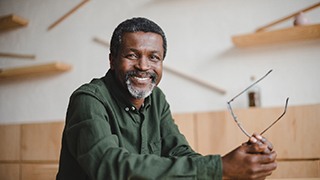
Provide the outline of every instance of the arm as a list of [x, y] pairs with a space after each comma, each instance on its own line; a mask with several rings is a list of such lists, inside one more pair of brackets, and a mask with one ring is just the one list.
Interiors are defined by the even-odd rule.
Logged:
[[[65, 131], [66, 143], [71, 154], [88, 176], [92, 179], [126, 179], [130, 178], [155, 179], [172, 178], [176, 177], [185, 178], [195, 178], [213, 176], [213, 167], [218, 165], [215, 163], [221, 163], [221, 160], [214, 156], [203, 157], [199, 156], [193, 158], [177, 153], [176, 156], [161, 157], [154, 155], [139, 154], [133, 153], [119, 146], [118, 137], [112, 133], [111, 123], [109, 125], [109, 116], [107, 111], [103, 104], [93, 95], [85, 94], [80, 94], [72, 98], [67, 115], [67, 122]], [[168, 142], [170, 132], [163, 142]], [[204, 174], [201, 172], [207, 172]]]
[[225, 178], [248, 179], [265, 179], [265, 177], [271, 175], [272, 171], [275, 170], [277, 165], [275, 161], [276, 157], [275, 151], [272, 151], [273, 148], [271, 143], [264, 138], [259, 135], [255, 134], [247, 141], [249, 142], [244, 143], [240, 146], [226, 155], [222, 158], [223, 164], [223, 174]]

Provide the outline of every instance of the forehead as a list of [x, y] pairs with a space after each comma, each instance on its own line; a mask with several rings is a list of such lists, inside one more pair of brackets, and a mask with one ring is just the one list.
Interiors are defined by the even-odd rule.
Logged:
[[139, 31], [137, 32], [127, 32], [123, 34], [122, 43], [123, 48], [138, 48], [151, 49], [163, 52], [164, 51], [163, 46], [163, 41], [162, 36], [156, 33]]

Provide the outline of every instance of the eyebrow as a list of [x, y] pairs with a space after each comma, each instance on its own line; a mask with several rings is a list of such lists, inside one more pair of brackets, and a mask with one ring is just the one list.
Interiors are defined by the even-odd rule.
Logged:
[[[154, 54], [158, 54], [162, 56], [164, 55], [161, 55], [161, 51], [155, 50], [151, 50], [150, 52]], [[129, 51], [138, 52], [139, 52], [139, 50], [134, 48], [128, 48]]]

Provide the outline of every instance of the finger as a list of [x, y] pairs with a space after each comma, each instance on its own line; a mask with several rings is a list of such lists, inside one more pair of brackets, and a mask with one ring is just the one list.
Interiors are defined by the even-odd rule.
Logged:
[[249, 143], [253, 143], [254, 144], [255, 143], [259, 143], [259, 141], [256, 137], [255, 135], [251, 136], [249, 139]]
[[274, 163], [276, 159], [277, 154], [275, 153], [277, 152], [272, 151], [274, 152], [272, 152], [269, 154], [262, 154], [260, 155], [258, 160], [259, 162], [259, 163], [263, 164]]
[[[262, 179], [266, 178], [266, 177], [271, 175], [273, 171], [277, 168], [277, 164], [275, 161], [275, 156], [274, 154], [266, 155], [262, 154], [260, 155], [251, 155], [256, 157], [254, 161], [257, 166], [256, 165], [254, 169], [252, 169], [252, 179]], [[269, 156], [271, 157], [268, 157]]]
[[258, 171], [255, 174], [255, 175], [257, 179], [262, 179], [267, 177], [265, 176], [270, 176], [275, 169], [277, 168], [277, 164], [274, 162], [275, 163], [263, 164], [262, 164]]
[[266, 144], [262, 144], [262, 143], [258, 141], [259, 142], [254, 143], [250, 143], [250, 142], [244, 144], [243, 147], [245, 148], [245, 152], [249, 153], [258, 154], [256, 153], [263, 154], [270, 154], [271, 152]]
[[273, 149], [273, 146], [271, 142], [269, 141], [264, 137], [257, 133], [253, 133], [253, 137], [258, 141], [262, 143], [267, 145], [270, 151], [274, 150]]

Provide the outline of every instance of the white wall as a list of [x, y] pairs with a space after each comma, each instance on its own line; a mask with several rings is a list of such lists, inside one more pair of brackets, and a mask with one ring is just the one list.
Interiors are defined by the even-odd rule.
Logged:
[[[58, 1], [42, 0], [0, 0], [0, 16], [12, 13], [25, 17], [30, 21], [28, 27], [14, 30], [9, 32], [0, 33], [0, 52], [13, 52], [25, 54], [36, 54], [36, 60], [32, 61], [7, 58], [0, 57], [0, 68], [37, 64], [58, 60], [73, 65], [73, 71], [55, 76], [23, 79], [0, 82], [0, 123], [14, 123], [38, 121], [64, 120], [68, 99], [73, 90], [82, 84], [88, 82], [94, 77], [102, 77], [109, 67], [108, 56], [108, 49], [94, 42], [92, 37], [100, 37], [108, 41], [116, 25], [125, 19], [135, 16], [143, 16], [151, 19], [158, 23], [166, 32], [168, 40], [168, 55], [165, 61], [166, 65], [223, 88], [227, 90], [227, 94], [222, 95], [165, 71], [163, 79], [160, 86], [166, 94], [173, 112], [187, 112], [221, 110], [226, 109], [226, 101], [248, 85], [250, 76], [254, 75], [258, 77], [263, 75], [270, 69], [274, 70], [268, 77], [259, 84], [262, 90], [262, 107], [283, 106], [286, 97], [290, 97], [290, 105], [299, 105], [320, 103], [320, 40], [315, 40], [243, 49], [235, 48], [231, 41], [231, 36], [246, 33], [252, 32], [259, 27], [318, 2], [317, 0], [246, 0], [242, 1], [232, 0], [159, 0], [94, 0], [90, 1], [52, 30], [47, 32], [48, 26], [81, 1], [79, 0]], [[320, 9], [316, 9], [306, 14], [310, 21], [314, 23], [320, 23]], [[234, 105], [239, 108], [246, 108], [246, 99], [243, 95]], [[292, 22], [287, 22], [281, 26], [291, 26]]]

